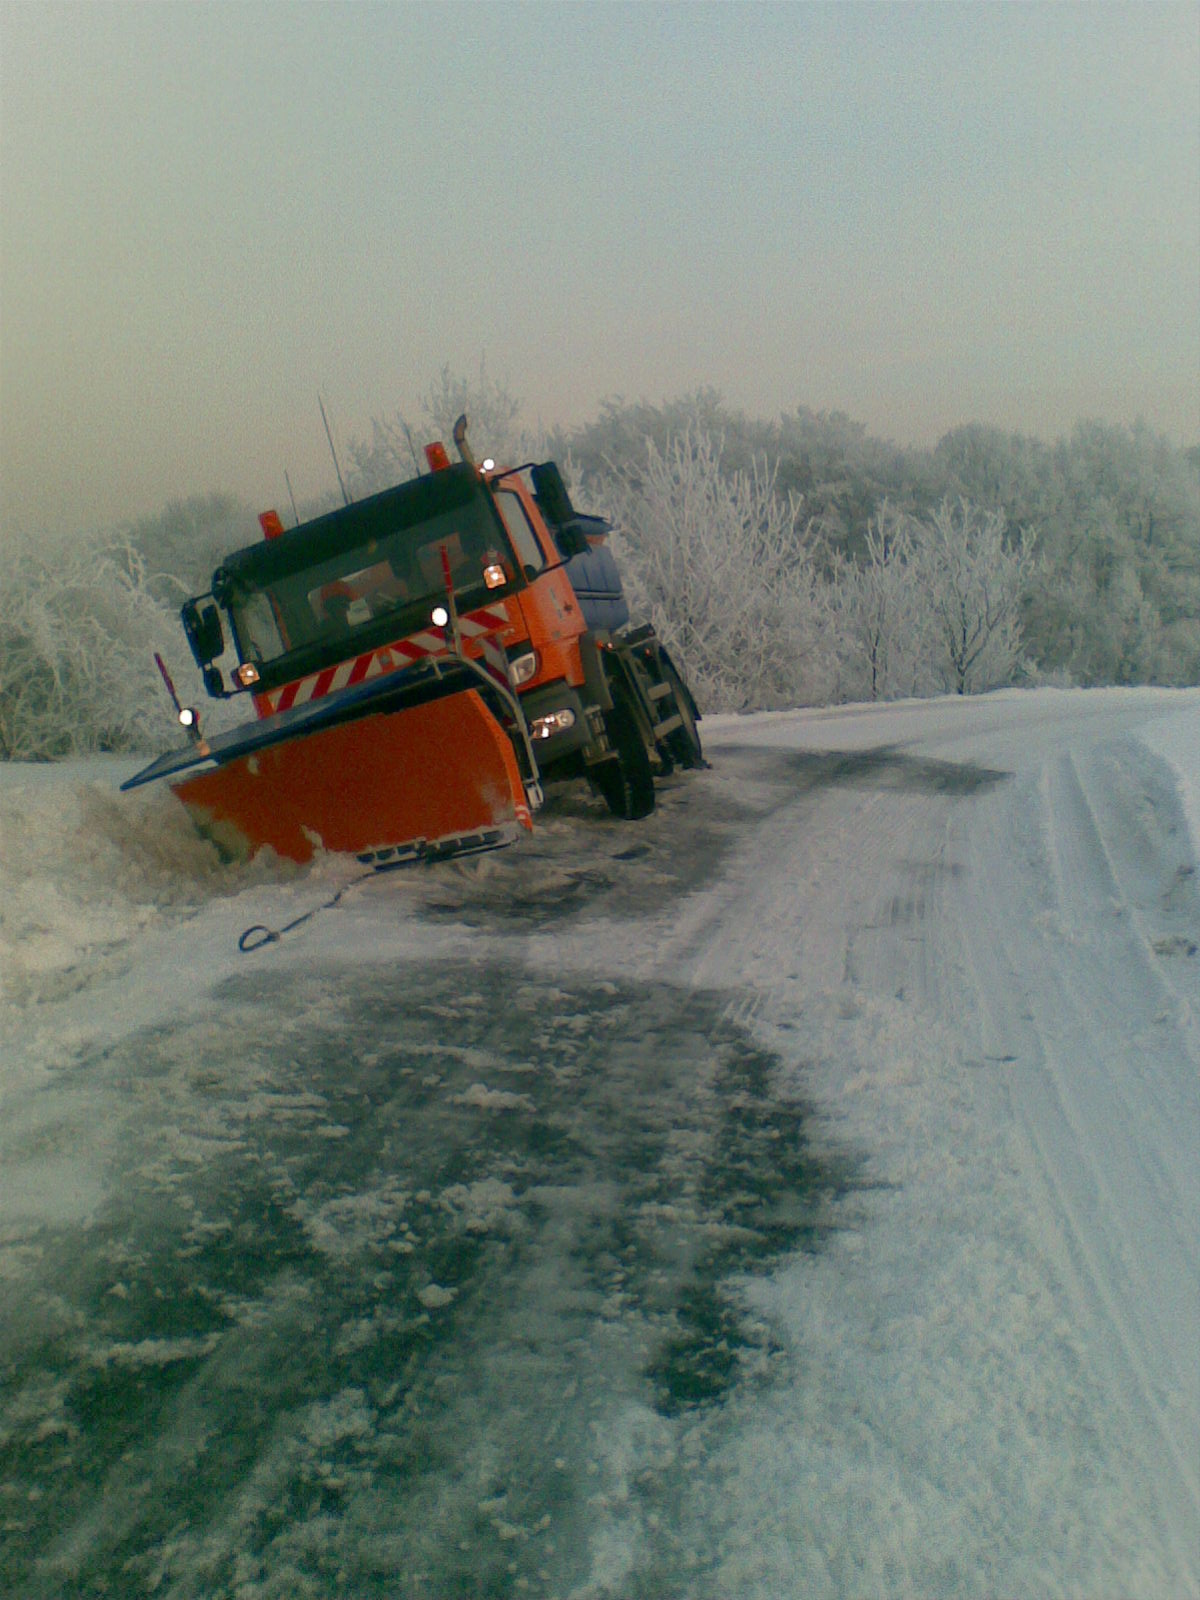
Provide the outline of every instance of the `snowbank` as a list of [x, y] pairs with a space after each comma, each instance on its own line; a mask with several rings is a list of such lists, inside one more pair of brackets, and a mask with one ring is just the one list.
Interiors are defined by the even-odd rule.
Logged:
[[213, 893], [229, 890], [230, 875], [211, 846], [199, 837], [182, 808], [165, 788], [128, 796], [118, 793], [119, 782], [143, 763], [98, 758], [50, 764], [0, 764], [0, 999], [16, 1004], [59, 998], [127, 965], [129, 941], [143, 931], [194, 911]]
[[1192, 711], [1188, 713], [1171, 715], [1149, 723], [1140, 736], [1148, 748], [1169, 764], [1175, 773], [1181, 804], [1192, 840], [1194, 857], [1200, 862], [1200, 712]]

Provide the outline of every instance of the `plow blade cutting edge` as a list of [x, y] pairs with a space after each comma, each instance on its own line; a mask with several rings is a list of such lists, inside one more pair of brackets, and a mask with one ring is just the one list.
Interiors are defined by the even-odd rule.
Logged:
[[263, 746], [170, 783], [201, 829], [229, 856], [246, 856], [265, 846], [296, 862], [307, 862], [317, 850], [349, 852], [384, 866], [389, 860], [442, 856], [509, 843], [532, 824], [521, 777], [511, 743], [477, 691], [469, 690], [388, 713], [371, 713]]

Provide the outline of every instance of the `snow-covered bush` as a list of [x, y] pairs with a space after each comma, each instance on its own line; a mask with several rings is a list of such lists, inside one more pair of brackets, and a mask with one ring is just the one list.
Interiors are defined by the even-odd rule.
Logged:
[[0, 589], [0, 759], [42, 760], [101, 751], [123, 751], [153, 747], [167, 727], [164, 690], [152, 657], [155, 649], [178, 652], [180, 637], [177, 615], [165, 598], [164, 585], [149, 578], [144, 557], [125, 534], [108, 533], [51, 542], [15, 541], [6, 552], [6, 578]]
[[649, 619], [681, 663], [702, 704], [710, 710], [747, 710], [814, 702], [827, 695], [836, 673], [828, 626], [828, 595], [818, 573], [800, 499], [777, 493], [775, 473], [760, 456], [746, 469], [723, 471], [721, 440], [691, 425], [661, 448], [647, 439], [642, 460], [612, 462], [589, 486], [590, 499], [599, 499], [618, 525], [614, 545], [635, 615]]

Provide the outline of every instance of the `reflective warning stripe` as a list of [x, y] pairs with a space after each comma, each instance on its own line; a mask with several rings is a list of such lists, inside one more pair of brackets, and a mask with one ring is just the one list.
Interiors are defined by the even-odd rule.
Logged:
[[512, 686], [507, 657], [504, 651], [491, 636], [480, 639], [480, 665], [504, 688], [509, 690]]
[[[446, 641], [445, 630], [438, 628], [428, 628], [404, 639], [352, 658], [254, 697], [260, 716], [281, 712], [384, 673], [410, 665], [416, 661], [444, 653]], [[503, 604], [465, 614], [458, 620], [463, 637], [480, 644], [487, 668], [504, 684], [508, 683], [507, 660], [502, 650], [492, 643], [491, 637], [510, 624], [507, 612]]]

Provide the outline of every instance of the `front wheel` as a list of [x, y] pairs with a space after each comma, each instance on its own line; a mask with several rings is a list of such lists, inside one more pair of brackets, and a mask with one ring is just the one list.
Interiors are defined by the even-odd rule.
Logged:
[[655, 805], [652, 767], [630, 699], [628, 689], [618, 680], [610, 684], [613, 708], [605, 714], [605, 728], [615, 756], [592, 769], [592, 780], [614, 816], [627, 820], [637, 820], [651, 813]]

